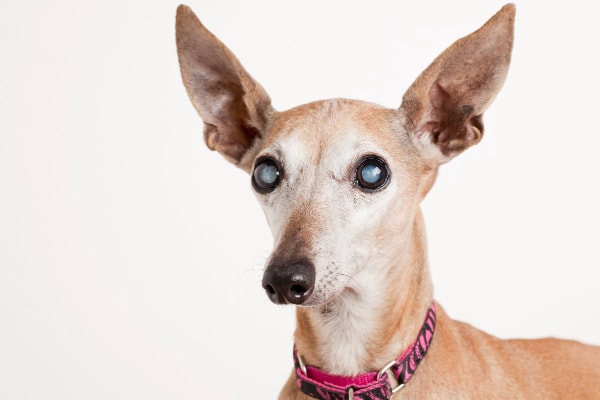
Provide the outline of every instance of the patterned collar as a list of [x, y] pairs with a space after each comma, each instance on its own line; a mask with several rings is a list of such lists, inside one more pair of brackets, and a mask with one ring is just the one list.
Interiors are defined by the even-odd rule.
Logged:
[[367, 400], [389, 400], [392, 394], [399, 390], [410, 380], [426, 353], [432, 341], [436, 323], [436, 314], [435, 305], [432, 303], [428, 310], [422, 327], [416, 340], [402, 355], [385, 366], [378, 372], [365, 373], [352, 377], [333, 375], [312, 366], [305, 366], [296, 349], [294, 349], [294, 359], [298, 386], [303, 393], [314, 398], [322, 400], [352, 400], [356, 399]]

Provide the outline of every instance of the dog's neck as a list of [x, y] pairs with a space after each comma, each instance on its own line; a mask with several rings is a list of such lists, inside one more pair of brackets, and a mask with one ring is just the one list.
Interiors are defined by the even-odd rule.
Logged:
[[409, 238], [403, 242], [404, 246], [397, 249], [395, 254], [390, 255], [386, 272], [376, 276], [372, 276], [361, 285], [360, 291], [348, 289], [326, 305], [318, 307], [297, 307], [297, 326], [295, 335], [296, 345], [299, 353], [307, 364], [317, 366], [332, 374], [351, 376], [365, 372], [378, 370], [401, 354], [416, 338], [427, 310], [433, 299], [433, 290], [427, 262], [425, 229], [420, 211], [415, 216], [412, 230], [407, 230]]

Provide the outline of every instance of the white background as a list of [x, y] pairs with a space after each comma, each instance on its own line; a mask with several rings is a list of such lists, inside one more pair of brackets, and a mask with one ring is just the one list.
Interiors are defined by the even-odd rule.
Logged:
[[[203, 146], [201, 122], [189, 102], [179, 76], [174, 39], [175, 1], [4, 1], [0, 3], [0, 399], [274, 399], [291, 369], [293, 308], [272, 306], [260, 287], [262, 265], [272, 241], [246, 175]], [[560, 336], [600, 344], [600, 255], [597, 248], [600, 235], [599, 26], [597, 4], [587, 1], [549, 2], [519, 1], [513, 62], [506, 85], [487, 115], [484, 141], [443, 168], [436, 185], [423, 205], [428, 228], [432, 271], [437, 297], [449, 314], [501, 337]], [[315, 99], [334, 97], [360, 98], [396, 108], [410, 82], [451, 42], [481, 26], [503, 3], [495, 1], [250, 1], [198, 0], [190, 4], [207, 26], [233, 50], [256, 79], [264, 85], [279, 110]]]

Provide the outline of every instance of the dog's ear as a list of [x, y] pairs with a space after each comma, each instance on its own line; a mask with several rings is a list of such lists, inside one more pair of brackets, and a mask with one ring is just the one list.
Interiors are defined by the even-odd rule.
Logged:
[[176, 24], [176, 40], [180, 67], [184, 85], [191, 101], [204, 122], [204, 138], [208, 147], [219, 152], [227, 159], [241, 168], [248, 171], [252, 160], [248, 152], [263, 135], [269, 117], [273, 112], [270, 99], [264, 90], [244, 69], [238, 60], [226, 46], [204, 27], [190, 8], [181, 4], [177, 9]]
[[448, 161], [464, 150], [480, 141], [483, 133], [482, 114], [491, 103], [503, 84], [508, 71], [512, 51], [515, 10], [514, 4], [506, 5], [482, 27], [474, 33], [455, 42], [439, 56], [432, 63], [416, 80], [404, 95], [401, 109], [406, 118], [408, 129], [414, 134], [429, 157], [436, 159], [441, 163]]

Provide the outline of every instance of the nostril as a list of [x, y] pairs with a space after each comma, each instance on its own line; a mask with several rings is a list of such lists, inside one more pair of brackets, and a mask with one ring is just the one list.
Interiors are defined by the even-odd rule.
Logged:
[[290, 303], [297, 304], [303, 304], [310, 296], [314, 288], [315, 277], [314, 268], [311, 263], [306, 262], [301, 264], [293, 264], [286, 268], [288, 272], [289, 279], [285, 296]]
[[293, 285], [290, 289], [291, 294], [295, 297], [301, 297], [305, 295], [308, 289], [303, 286], [296, 284], [297, 285]]
[[266, 284], [264, 288], [269, 295], [274, 295], [276, 293], [274, 288], [270, 285]]

